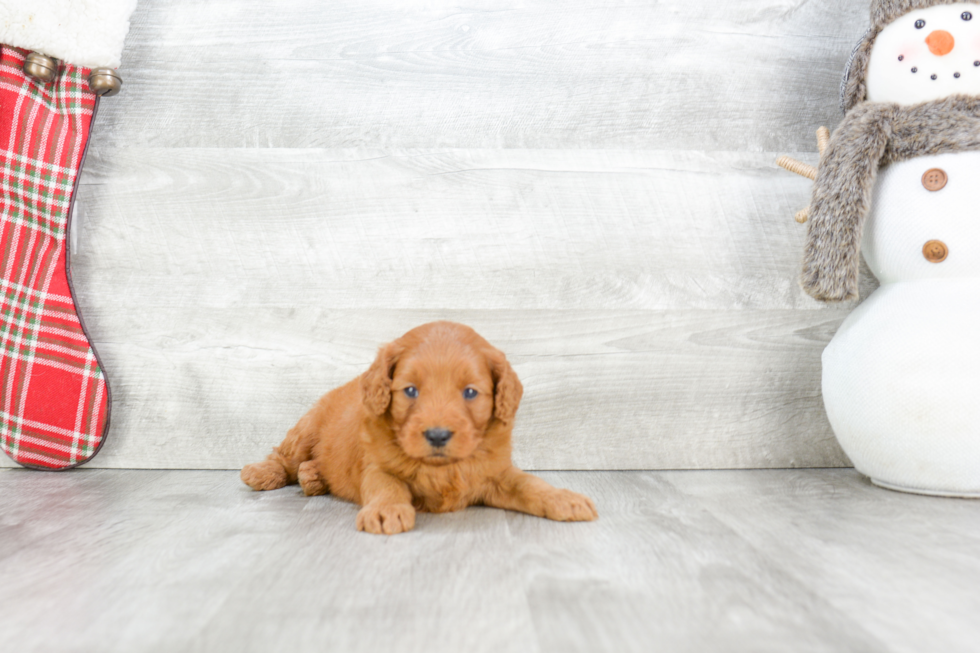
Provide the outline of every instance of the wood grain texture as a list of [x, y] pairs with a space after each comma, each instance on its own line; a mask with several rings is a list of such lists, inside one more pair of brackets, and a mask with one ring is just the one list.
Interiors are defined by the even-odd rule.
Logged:
[[[684, 494], [696, 498], [712, 515], [735, 531], [761, 555], [781, 559], [794, 579], [803, 579], [836, 610], [858, 616], [863, 629], [872, 637], [888, 644], [889, 650], [914, 652], [939, 648], [951, 651], [968, 651], [974, 648], [980, 632], [975, 617], [980, 604], [973, 579], [980, 569], [975, 553], [980, 541], [980, 503], [972, 500], [950, 500], [880, 491], [861, 475], [843, 472], [804, 474], [783, 473], [739, 475], [724, 472], [704, 475], [668, 474], [664, 477]], [[768, 518], [776, 513], [792, 520], [793, 528], [776, 527]], [[854, 590], [857, 582], [871, 589], [869, 596]], [[864, 617], [869, 604], [874, 606], [874, 617]], [[739, 493], [731, 492], [731, 482], [739, 482]]]
[[848, 55], [868, 25], [867, 1], [722, 0], [597, 3], [586, 0], [553, 0], [528, 4], [514, 0], [438, 1], [421, 3], [345, 0], [325, 6], [315, 0], [286, 0], [271, 7], [261, 0], [180, 1], [139, 5], [121, 67], [127, 91], [104, 105], [102, 139], [111, 144], [180, 147], [466, 148], [740, 150], [756, 151], [815, 150], [814, 129], [839, 121], [838, 86]]
[[[836, 88], [843, 62], [867, 21], [865, 3], [816, 4], [794, 0], [599, 4], [583, 2], [435, 2], [393, 7], [390, 3], [289, 0], [272, 8], [255, 0], [179, 1], [138, 5], [124, 58], [125, 92], [102, 103], [78, 197], [72, 236], [75, 291], [113, 389], [112, 429], [95, 465], [113, 467], [233, 468], [262, 456], [322, 392], [362, 372], [380, 344], [431, 318], [471, 323], [514, 360], [528, 390], [516, 435], [516, 459], [527, 468], [599, 469], [839, 466], [849, 464], [830, 433], [820, 398], [820, 352], [852, 306], [825, 307], [804, 296], [796, 283], [805, 231], [791, 217], [808, 202], [811, 184], [775, 167], [776, 152], [816, 163], [814, 130], [836, 122]], [[865, 272], [862, 296], [877, 285]]]
[[74, 257], [84, 306], [116, 305], [126, 309], [151, 305], [199, 306], [268, 305], [299, 307], [310, 300], [335, 309], [353, 308], [587, 310], [697, 308], [823, 308], [803, 293], [797, 281], [805, 229], [791, 220], [812, 184], [777, 168], [770, 155], [595, 151], [431, 151], [395, 154], [309, 150], [137, 149], [103, 151], [93, 150], [80, 193], [85, 244]]
[[[876, 488], [852, 470], [544, 473], [548, 482], [593, 496], [601, 519], [593, 523], [563, 524], [482, 507], [445, 515], [420, 515], [415, 532], [388, 538], [355, 532], [355, 507], [328, 496], [305, 498], [295, 487], [254, 494], [231, 472], [80, 470], [60, 475], [0, 469], [0, 649], [21, 652], [62, 651], [73, 653], [347, 651], [643, 651], [765, 651], [972, 652], [980, 635], [976, 618], [980, 566], [974, 554], [980, 542], [979, 502], [904, 495]], [[57, 627], [51, 626], [51, 610], [58, 608]]]

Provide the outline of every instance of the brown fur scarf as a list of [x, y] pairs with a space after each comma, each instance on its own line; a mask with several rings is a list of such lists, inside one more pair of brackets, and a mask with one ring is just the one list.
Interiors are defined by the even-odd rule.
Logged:
[[879, 167], [921, 156], [963, 151], [980, 150], [980, 97], [960, 95], [907, 107], [894, 104], [864, 102], [851, 109], [834, 133], [821, 159], [811, 201], [809, 228], [804, 257], [801, 285], [807, 293], [820, 301], [857, 300], [861, 241], [865, 220], [871, 207], [871, 199]]

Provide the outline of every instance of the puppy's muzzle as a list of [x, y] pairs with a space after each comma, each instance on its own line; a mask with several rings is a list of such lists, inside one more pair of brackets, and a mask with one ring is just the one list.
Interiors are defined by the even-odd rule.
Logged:
[[453, 432], [444, 428], [432, 428], [427, 430], [423, 433], [425, 438], [431, 446], [438, 448], [445, 446], [453, 436]]

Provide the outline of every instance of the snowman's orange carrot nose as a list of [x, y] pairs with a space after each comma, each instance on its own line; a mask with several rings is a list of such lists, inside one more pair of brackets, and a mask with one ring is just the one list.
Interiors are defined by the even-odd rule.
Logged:
[[955, 40], [952, 34], [944, 30], [936, 30], [926, 38], [926, 42], [931, 52], [937, 56], [943, 56], [949, 54], [954, 48], [955, 44]]

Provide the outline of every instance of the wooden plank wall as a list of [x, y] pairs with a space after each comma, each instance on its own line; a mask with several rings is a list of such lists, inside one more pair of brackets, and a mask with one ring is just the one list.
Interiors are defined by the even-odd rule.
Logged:
[[114, 397], [109, 441], [93, 467], [234, 468], [265, 455], [318, 395], [365, 370], [379, 344], [426, 320], [445, 318], [467, 322], [508, 353], [527, 388], [514, 443], [519, 464], [536, 469], [738, 468], [847, 465], [824, 416], [820, 392], [820, 353], [852, 306], [826, 307], [807, 298], [795, 284], [804, 233], [791, 217], [808, 202], [810, 182], [779, 170], [772, 161], [781, 152], [816, 162], [814, 129], [839, 122], [837, 87], [847, 55], [868, 24], [866, 0], [658, 0], [606, 3], [583, 0], [366, 1], [143, 0], [136, 11], [123, 61], [124, 92], [102, 103], [79, 195], [74, 263], [78, 299], [108, 371]]

